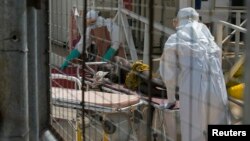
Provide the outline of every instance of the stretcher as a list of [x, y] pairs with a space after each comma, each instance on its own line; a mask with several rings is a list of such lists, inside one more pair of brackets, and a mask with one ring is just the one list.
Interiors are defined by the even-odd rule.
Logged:
[[52, 98], [52, 102], [54, 106], [63, 107], [74, 109], [78, 109], [78, 111], [82, 111], [82, 105], [84, 104], [84, 109], [87, 113], [87, 117], [91, 119], [92, 122], [94, 118], [93, 115], [101, 117], [102, 120], [96, 121], [95, 119], [95, 123], [99, 122], [103, 128], [100, 131], [105, 137], [114, 140], [128, 141], [130, 137], [136, 138], [133, 130], [131, 121], [133, 111], [137, 106], [142, 104], [139, 97], [135, 95], [129, 95], [122, 93], [113, 93], [103, 92], [91, 90], [84, 91], [84, 103], [82, 101], [82, 91], [78, 88], [82, 88], [81, 80], [73, 76], [67, 76], [63, 74], [54, 74], [56, 73], [50, 75], [52, 80], [64, 79], [70, 81], [74, 81], [76, 84], [74, 89], [69, 88], [57, 87], [52, 87], [51, 90]]
[[[129, 129], [127, 126], [127, 132], [131, 132], [133, 126], [140, 124], [142, 126], [148, 125], [145, 116], [148, 111], [137, 107], [142, 107], [149, 104], [149, 103], [154, 107], [153, 122], [154, 138], [158, 138], [165, 139], [170, 138], [169, 140], [173, 139], [177, 139], [180, 135], [179, 128], [179, 121], [178, 117], [179, 113], [179, 105], [177, 104], [172, 110], [164, 109], [163, 104], [167, 103], [167, 99], [155, 98], [153, 97], [151, 103], [148, 98], [149, 97], [144, 96], [137, 92], [127, 89], [122, 85], [105, 83], [100, 85], [103, 88], [104, 92], [89, 90], [84, 92], [84, 96], [85, 101], [84, 105], [87, 110], [98, 112], [101, 117], [106, 117], [106, 121], [120, 119], [126, 120], [126, 123], [130, 124]], [[79, 90], [64, 88], [52, 87], [52, 94], [53, 104], [57, 106], [64, 107], [68, 107], [81, 110], [82, 108], [82, 91], [78, 89], [81, 88], [81, 82], [79, 78], [72, 76], [65, 77], [65, 75], [59, 74], [52, 74], [53, 79], [61, 78], [74, 81], [79, 84], [74, 86]], [[145, 137], [146, 130], [141, 130], [136, 135], [141, 137]], [[136, 124], [132, 124], [129, 117], [132, 115], [136, 115], [132, 118], [139, 120]], [[90, 84], [95, 81], [91, 78], [85, 77], [85, 83]], [[108, 134], [112, 131], [105, 129]], [[158, 124], [160, 120], [162, 124]], [[105, 134], [105, 136], [110, 137]]]
[[[105, 92], [93, 91], [92, 90], [84, 92], [84, 100], [85, 108], [87, 108], [91, 110], [95, 110], [103, 112], [107, 112], [122, 111], [136, 105], [140, 104], [139, 99], [139, 97], [132, 95], [123, 94], [121, 93], [117, 94]], [[78, 109], [82, 109], [82, 91], [78, 90], [63, 88], [52, 87], [51, 92], [52, 90], [52, 94], [53, 104], [56, 105], [66, 107], [74, 108]]]

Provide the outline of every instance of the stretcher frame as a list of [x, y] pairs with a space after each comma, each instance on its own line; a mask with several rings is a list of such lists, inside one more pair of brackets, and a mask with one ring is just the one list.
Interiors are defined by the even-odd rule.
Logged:
[[[113, 108], [101, 106], [94, 104], [88, 103], [84, 105], [90, 110], [99, 110], [99, 112], [104, 113], [111, 113], [125, 111], [129, 111], [132, 109], [138, 109], [138, 107], [144, 105], [148, 105], [150, 104], [156, 109], [154, 113], [154, 118], [152, 126], [154, 133], [154, 135], [159, 135], [164, 136], [165, 139], [172, 140], [166, 135], [170, 134], [172, 135], [170, 135], [172, 139], [176, 139], [179, 135], [179, 126], [178, 124], [173, 128], [176, 129], [176, 132], [169, 133], [169, 131], [170, 130], [164, 131], [165, 130], [161, 131], [156, 125], [158, 125], [154, 123], [160, 119], [157, 118], [161, 117], [164, 117], [165, 112], [166, 113], [170, 113], [170, 114], [174, 112], [178, 113], [179, 108], [178, 104], [174, 109], [170, 110], [171, 109], [165, 109], [162, 104], [164, 100], [166, 104], [167, 99], [155, 98], [153, 97], [151, 102], [148, 101], [148, 97], [143, 96], [140, 94], [134, 91], [128, 89], [123, 86], [124, 85], [103, 83], [100, 85], [104, 91], [111, 93], [114, 93], [119, 94], [124, 93], [130, 95], [138, 96], [140, 100], [140, 102], [130, 106], [122, 108]], [[65, 101], [61, 100], [52, 101], [58, 106], [63, 106], [61, 107], [67, 106], [71, 106], [71, 108], [80, 109], [78, 110], [82, 109], [81, 103], [79, 102]], [[82, 76], [81, 78], [80, 72], [81, 66], [77, 64], [73, 64], [76, 69], [75, 68], [76, 74], [76, 76], [68, 76], [70, 77], [74, 77], [69, 79], [72, 80], [76, 78], [80, 80], [76, 82], [78, 83], [81, 82]], [[88, 77], [84, 77], [84, 81], [87, 85], [91, 85], [92, 82], [93, 84], [93, 79]], [[106, 62], [89, 62], [85, 64], [87, 66], [91, 65], [102, 64]], [[163, 122], [161, 129], [165, 129], [165, 127], [168, 127], [168, 124], [165, 122]], [[176, 122], [176, 117], [170, 117], [171, 121], [175, 120]], [[81, 84], [78, 84], [78, 88], [81, 88]], [[59, 75], [57, 74], [52, 74], [55, 75]]]
[[[171, 109], [166, 109], [163, 105], [167, 103], [167, 99], [165, 98], [160, 98], [152, 97], [151, 102], [149, 102], [149, 98], [140, 94], [139, 93], [126, 88], [125, 87], [118, 84], [114, 85], [112, 83], [112, 86], [105, 83], [101, 86], [103, 90], [110, 92], [114, 92], [117, 93], [117, 92], [121, 91], [128, 94], [132, 95], [136, 95], [140, 97], [140, 100], [143, 105], [149, 105], [149, 104], [155, 108], [156, 109], [153, 114], [153, 121], [152, 127], [154, 132], [154, 136], [156, 137], [155, 135], [161, 135], [164, 139], [165, 140], [173, 141], [179, 139], [180, 137], [180, 130], [179, 111], [179, 101], [177, 101], [175, 106]], [[159, 117], [165, 118], [161, 120], [167, 119], [170, 120], [167, 124], [167, 121], [166, 121], [162, 123], [160, 128], [164, 130], [162, 131], [160, 131], [157, 126], [157, 122], [159, 121]], [[91, 82], [92, 80], [87, 78], [86, 80]], [[170, 116], [166, 118], [165, 114], [167, 114]], [[76, 69], [78, 70], [81, 68], [79, 67]], [[78, 75], [79, 77], [81, 76], [79, 75]], [[118, 90], [119, 87], [119, 91]]]
[[[105, 117], [105, 121], [109, 121], [109, 117], [110, 118], [114, 117], [115, 112], [116, 113], [116, 117], [120, 115], [121, 115], [120, 119], [121, 118], [130, 120], [130, 115], [134, 108], [142, 104], [139, 98], [133, 95], [119, 94], [104, 93], [106, 100], [110, 101], [110, 105], [106, 103], [104, 104], [99, 102], [95, 103], [95, 101], [88, 102], [89, 98], [85, 98], [85, 106], [86, 110], [95, 112], [96, 113], [101, 117]], [[68, 95], [77, 95], [75, 94], [82, 95], [82, 91], [78, 89], [81, 88], [81, 80], [73, 76], [69, 76], [61, 74], [51, 74], [51, 79], [65, 79], [67, 80], [76, 82], [77, 84], [76, 86], [78, 90], [73, 89], [59, 88], [52, 87], [51, 89], [52, 95], [52, 102], [54, 106], [69, 108], [76, 109], [79, 111], [83, 110], [82, 109], [81, 97], [79, 96], [75, 98], [77, 99], [67, 99]], [[101, 92], [95, 92], [98, 94], [94, 95], [93, 95], [95, 91], [86, 91], [87, 97], [90, 96], [96, 98], [100, 98], [100, 93], [103, 93]], [[127, 100], [120, 101], [120, 100], [116, 103], [111, 101], [115, 99], [114, 95], [118, 95], [115, 97], [118, 98], [117, 96], [122, 97], [122, 99], [126, 98], [127, 97], [133, 97], [131, 98], [127, 98]], [[124, 131], [127, 136], [131, 136], [130, 134], [132, 131], [132, 137], [135, 136], [132, 126], [130, 121], [126, 121], [130, 124], [129, 135], [126, 131]], [[63, 92], [66, 94], [57, 94], [56, 96], [56, 93], [61, 93], [59, 92]], [[120, 102], [130, 102], [126, 104], [122, 103], [118, 103]], [[103, 137], [104, 136], [105, 135], [107, 139], [107, 134], [103, 134]], [[108, 95], [113, 95], [112, 97], [106, 96]], [[88, 92], [93, 92], [89, 95]], [[91, 114], [90, 116], [86, 116], [90, 118], [91, 118]], [[76, 136], [79, 138], [79, 135]]]

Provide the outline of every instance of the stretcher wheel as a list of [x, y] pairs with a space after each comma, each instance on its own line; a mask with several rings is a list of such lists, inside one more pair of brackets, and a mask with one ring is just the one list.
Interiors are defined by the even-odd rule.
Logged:
[[110, 121], [108, 120], [104, 120], [103, 123], [103, 128], [105, 132], [105, 133], [109, 134], [113, 134], [116, 130], [116, 126]]

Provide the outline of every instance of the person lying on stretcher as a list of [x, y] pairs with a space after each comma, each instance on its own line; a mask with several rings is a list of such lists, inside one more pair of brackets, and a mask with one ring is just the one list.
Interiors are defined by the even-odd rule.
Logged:
[[[138, 92], [143, 95], [148, 96], [148, 84], [149, 66], [141, 61], [140, 60], [133, 62], [132, 63], [118, 56], [114, 56], [115, 64], [109, 63], [101, 65], [98, 69], [98, 71], [109, 72], [103, 77], [107, 78], [114, 83], [121, 84], [125, 86], [127, 88]], [[152, 75], [151, 86], [151, 91], [152, 97], [163, 98], [167, 98], [166, 88], [163, 82], [157, 73], [156, 73]], [[178, 96], [177, 94], [177, 98], [178, 100]]]
[[[91, 49], [91, 43], [92, 43], [90, 35], [91, 30], [96, 28], [99, 27], [106, 26], [110, 34], [111, 40], [111, 46], [103, 56], [103, 61], [108, 61], [114, 56], [116, 52], [119, 47], [120, 43], [119, 36], [119, 28], [117, 24], [112, 20], [114, 19], [108, 18], [106, 19], [101, 16], [99, 16], [99, 12], [98, 12], [94, 10], [91, 10], [87, 12], [86, 17], [86, 22], [87, 26], [86, 31], [86, 46], [85, 44], [86, 50], [86, 54], [88, 57], [88, 50]], [[83, 38], [81, 35], [81, 38], [74, 48], [66, 58], [64, 62], [61, 66], [60, 68], [63, 70], [69, 65], [69, 62], [76, 58], [80, 57], [80, 56], [83, 52]], [[93, 54], [96, 55], [98, 54]]]

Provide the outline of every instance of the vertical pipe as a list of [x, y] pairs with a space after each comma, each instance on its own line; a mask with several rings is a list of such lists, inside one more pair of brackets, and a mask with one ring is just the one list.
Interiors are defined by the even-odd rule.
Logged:
[[[154, 0], [150, 0], [148, 1], [149, 15], [149, 19], [148, 32], [148, 36], [149, 52], [149, 56], [148, 60], [149, 64], [149, 69], [150, 67], [148, 78], [148, 84], [149, 100], [149, 105], [151, 105], [152, 95], [152, 82], [151, 84], [152, 78], [152, 72], [153, 68], [152, 61], [152, 55], [153, 39], [153, 31], [154, 15]], [[147, 123], [147, 140], [150, 141], [151, 141], [152, 129], [152, 106], [149, 106], [148, 116]]]
[[96, 0], [93, 0], [93, 6], [92, 4], [93, 8], [94, 10], [96, 6]]
[[[222, 24], [218, 22], [216, 26], [216, 41], [218, 45], [221, 49], [222, 51], [223, 44], [222, 46], [223, 34], [223, 25]], [[221, 57], [220, 56], [221, 59], [221, 63], [222, 61], [222, 54]]]
[[118, 19], [117, 17], [118, 21], [118, 26], [119, 30], [118, 28], [119, 32], [119, 36], [118, 34], [119, 38], [119, 42], [121, 42], [122, 38], [121, 40], [121, 37], [120, 33], [122, 33], [122, 27], [121, 29], [122, 23], [121, 19], [122, 13], [121, 11], [122, 7], [122, 1], [120, 0], [116, 1], [118, 2], [118, 7], [117, 5], [118, 9], [117, 14]]
[[[165, 25], [165, 20], [166, 22], [164, 15], [165, 17], [166, 10], [165, 5], [166, 1], [162, 0], [161, 1], [161, 6], [162, 4], [161, 13], [161, 19], [160, 23], [163, 25]], [[164, 32], [161, 32], [160, 43], [160, 47], [162, 51], [162, 47], [164, 46], [164, 38], [165, 40]]]
[[[82, 45], [83, 51], [84, 53], [86, 49], [86, 30], [87, 26], [86, 21], [87, 5], [89, 3], [85, 0], [83, 2], [83, 32], [82, 30], [83, 36], [83, 43]], [[85, 141], [86, 137], [85, 132], [86, 134], [85, 128], [86, 130], [85, 125], [85, 99], [84, 94], [85, 96], [84, 92], [85, 90], [84, 85], [82, 85], [82, 89], [81, 87], [82, 93], [82, 104], [81, 102], [82, 106], [82, 133], [83, 137], [82, 140]], [[85, 65], [86, 67], [85, 60], [86, 56], [83, 52], [82, 59], [83, 60], [82, 63], [82, 84], [86, 84], [85, 83]]]
[[[142, 6], [143, 5], [141, 14], [143, 14], [141, 15], [147, 18], [148, 17], [147, 12], [147, 5], [146, 7], [147, 3], [147, 0], [142, 0], [143, 2]], [[143, 41], [144, 39], [143, 33], [145, 32], [141, 31], [140, 34], [141, 32], [140, 36], [141, 40], [139, 41]], [[144, 23], [140, 22], [141, 24], [140, 25], [140, 29], [144, 28]], [[143, 48], [143, 47], [142, 46], [142, 48]]]
[[131, 57], [132, 60], [134, 61], [138, 60], [138, 58], [134, 42], [134, 38], [133, 40], [131, 29], [128, 22], [127, 15], [126, 15], [122, 13], [120, 15], [122, 24], [121, 26], [123, 27], [125, 35], [128, 45], [129, 50]]
[[[246, 73], [249, 72], [250, 68], [250, 48], [248, 48], [250, 47], [246, 48], [246, 63], [245, 61], [246, 65], [244, 66], [245, 68], [245, 77], [244, 75], [246, 87], [245, 88], [244, 95], [245, 93], [244, 98], [244, 105], [243, 109], [244, 107], [243, 116], [244, 114], [243, 119], [243, 124], [250, 124], [250, 73]], [[247, 35], [249, 36], [245, 36], [245, 40], [247, 45], [245, 46], [249, 46], [250, 45], [249, 32], [250, 28], [250, 24], [247, 24], [247, 31], [248, 29]], [[250, 11], [250, 1], [246, 1], [247, 7], [247, 13], [249, 13]], [[250, 19], [250, 14], [247, 14], [248, 19]]]
[[192, 5], [191, 6], [192, 1], [191, 3], [192, 0], [179, 0], [179, 4], [178, 7], [179, 5], [178, 9], [180, 9], [186, 7], [191, 7]]
[[214, 13], [215, 9], [215, 0], [210, 0], [209, 7], [209, 16], [208, 14], [209, 18], [209, 22], [211, 23], [210, 31], [211, 30], [213, 35], [217, 34], [216, 33], [215, 29], [216, 30], [215, 24], [213, 22]]
[[1, 13], [0, 20], [1, 24], [0, 25], [0, 76], [1, 79], [0, 82], [0, 140], [3, 141], [7, 140], [20, 141], [28, 141], [29, 134], [28, 119], [28, 79], [27, 48], [27, 25], [26, 4], [26, 0], [0, 0], [0, 9]]
[[149, 33], [148, 35], [149, 29], [149, 27], [146, 23], [145, 25], [144, 37], [144, 41], [143, 56], [143, 61], [145, 64], [149, 64]]
[[50, 74], [49, 67], [49, 33], [48, 22], [49, 24], [48, 17], [48, 11], [49, 5], [48, 4], [49, 0], [43, 0], [41, 3], [41, 9], [37, 10], [37, 19], [36, 21], [37, 27], [37, 68], [38, 94], [38, 101], [39, 121], [39, 132], [41, 133], [49, 128], [50, 122], [50, 96], [50, 83], [49, 78]]
[[[137, 21], [137, 25], [138, 33], [136, 34], [138, 34], [137, 38], [139, 42], [140, 44], [142, 39], [141, 38], [141, 33], [140, 28], [141, 30], [141, 24], [139, 20], [135, 20]], [[142, 0], [139, 0], [138, 4], [137, 2], [138, 8], [139, 10], [137, 11], [139, 11], [138, 14], [138, 15], [142, 16], [142, 8], [143, 10], [142, 5], [139, 4], [142, 4]], [[140, 50], [142, 48], [140, 45]], [[140, 6], [139, 7], [139, 5], [140, 5]]]
[[222, 24], [218, 22], [216, 26], [216, 41], [218, 45], [218, 46], [222, 48], [223, 33], [223, 25]]
[[[139, 36], [138, 33], [139, 35], [138, 25], [138, 21], [134, 20], [133, 19], [132, 26], [133, 27], [135, 28], [134, 33], [135, 34], [133, 34], [136, 40], [135, 45], [137, 48], [139, 44], [138, 39], [139, 41], [138, 36]], [[132, 11], [139, 15], [139, 6], [140, 8], [139, 3], [138, 5], [139, 0], [134, 0], [133, 3], [132, 7], [133, 7]]]
[[27, 12], [27, 26], [29, 27], [27, 31], [28, 35], [27, 34], [28, 42], [28, 51], [29, 49], [28, 58], [28, 81], [29, 85], [28, 88], [29, 93], [28, 97], [29, 107], [29, 127], [30, 129], [29, 140], [34, 141], [38, 141], [39, 139], [38, 117], [38, 94], [37, 87], [38, 89], [37, 76], [37, 39], [36, 20], [36, 12], [35, 8], [31, 7], [28, 7]]
[[[240, 32], [238, 31], [236, 31], [235, 36], [235, 62], [238, 60], [239, 56], [239, 52], [240, 44], [239, 46], [240, 40]], [[236, 12], [236, 25], [239, 26], [240, 26], [241, 18], [241, 13], [240, 12]]]

